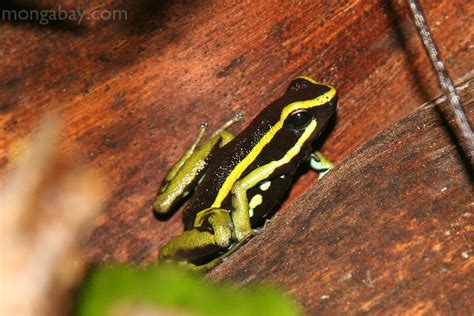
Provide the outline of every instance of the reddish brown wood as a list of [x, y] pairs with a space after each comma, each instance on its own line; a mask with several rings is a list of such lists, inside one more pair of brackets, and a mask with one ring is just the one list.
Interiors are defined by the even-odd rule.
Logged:
[[[310, 187], [306, 193], [283, 214], [269, 223], [263, 231], [210, 273], [211, 279], [241, 282], [259, 282], [274, 283], [284, 288], [299, 301], [308, 315], [382, 314], [387, 315], [472, 315], [474, 311], [474, 253], [473, 174], [472, 166], [453, 141], [452, 132], [436, 106], [430, 103], [380, 134], [357, 150], [319, 183]], [[461, 94], [472, 121], [474, 117], [474, 79], [464, 87]], [[448, 107], [445, 101], [440, 108]]]
[[[108, 180], [109, 190], [105, 211], [97, 220], [93, 230], [85, 241], [86, 258], [90, 261], [114, 260], [140, 262], [154, 262], [160, 245], [182, 230], [179, 215], [166, 222], [158, 222], [152, 217], [150, 205], [164, 173], [192, 141], [201, 121], [206, 120], [216, 127], [238, 110], [251, 118], [283, 91], [294, 75], [305, 74], [335, 85], [341, 96], [337, 122], [322, 149], [338, 163], [356, 148], [439, 92], [403, 1], [290, 1], [283, 5], [277, 1], [240, 2], [232, 1], [119, 1], [105, 0], [80, 3], [89, 16], [93, 10], [127, 10], [129, 19], [120, 21], [86, 21], [78, 27], [73, 21], [46, 25], [26, 22], [3, 21], [0, 27], [2, 50], [0, 73], [0, 161], [1, 175], [9, 170], [23, 138], [31, 132], [43, 114], [53, 111], [62, 112], [64, 119], [62, 148], [69, 152], [76, 152]], [[465, 0], [421, 1], [453, 78], [458, 82], [473, 69], [472, 37], [474, 26], [470, 21], [474, 8], [472, 1]], [[57, 1], [12, 1], [8, 4], [17, 9], [58, 9]], [[310, 175], [302, 179], [289, 199], [294, 200], [315, 177]], [[61, 2], [61, 9], [75, 9], [76, 2]]]

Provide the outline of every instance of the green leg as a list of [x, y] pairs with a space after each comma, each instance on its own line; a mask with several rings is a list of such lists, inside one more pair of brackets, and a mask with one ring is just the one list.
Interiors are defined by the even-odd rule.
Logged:
[[[218, 257], [212, 260], [205, 264], [197, 266], [188, 262], [182, 261], [184, 262], [178, 262], [178, 265], [182, 266], [190, 270], [198, 272], [206, 272], [212, 269], [224, 261], [235, 251], [249, 239], [247, 238], [239, 242], [233, 244], [225, 253]], [[251, 236], [250, 234], [249, 237]]]
[[315, 151], [311, 156], [310, 161], [310, 165], [312, 169], [313, 169], [319, 173], [319, 177], [317, 178], [321, 179], [328, 171], [334, 167], [334, 166], [327, 157], [324, 156], [321, 152], [317, 151]]
[[[203, 211], [205, 214], [201, 217], [200, 226], [184, 232], [169, 242], [160, 249], [159, 260], [183, 261], [183, 264], [192, 266], [192, 261], [229, 248], [231, 245], [233, 233], [233, 225], [228, 211], [224, 209], [208, 209]], [[204, 228], [204, 226], [209, 226], [211, 232]]]
[[250, 224], [249, 207], [249, 203], [247, 195], [247, 191], [269, 177], [273, 172], [277, 168], [281, 165], [276, 162], [272, 162], [254, 170], [241, 180], [237, 181], [232, 188], [232, 200], [233, 210], [231, 214], [234, 225], [234, 234], [239, 241], [247, 238], [253, 232]]
[[199, 177], [207, 166], [206, 159], [217, 146], [221, 147], [233, 139], [234, 135], [224, 130], [242, 119], [242, 114], [237, 114], [236, 116], [224, 124], [205, 142], [199, 146], [208, 124], [203, 123], [197, 137], [192, 145], [175, 165], [171, 168], [166, 177], [153, 204], [153, 208], [155, 212], [161, 215], [174, 211], [176, 207], [194, 188], [197, 184]]
[[172, 167], [168, 172], [165, 177], [165, 183], [160, 188], [160, 192], [162, 192], [166, 190], [166, 184], [173, 180], [176, 176], [178, 172], [188, 160], [195, 151], [197, 147], [202, 139], [208, 126], [207, 122], [203, 122], [200, 126], [200, 128], [197, 136], [195, 140], [191, 146], [178, 161]]
[[241, 121], [244, 121], [244, 117], [242, 113], [239, 112], [235, 114], [233, 118], [226, 122], [213, 133], [210, 137], [211, 138], [212, 138], [219, 135], [223, 132], [229, 127], [234, 124]]

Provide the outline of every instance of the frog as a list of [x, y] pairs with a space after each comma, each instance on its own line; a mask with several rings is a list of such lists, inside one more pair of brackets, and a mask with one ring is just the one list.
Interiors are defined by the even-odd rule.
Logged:
[[338, 94], [333, 86], [318, 82], [309, 77], [300, 76], [293, 79], [283, 95], [262, 110], [238, 135], [234, 136], [228, 129], [231, 125], [245, 120], [240, 112], [220, 127], [205, 140], [203, 140], [208, 124], [201, 124], [199, 131], [191, 146], [170, 169], [164, 178], [153, 203], [153, 210], [157, 218], [169, 218], [186, 201], [182, 215], [185, 231], [160, 247], [158, 262], [174, 262], [197, 271], [208, 271], [223, 261], [240, 246], [262, 229], [291, 187], [295, 173], [301, 164], [309, 162], [309, 167], [319, 172], [320, 178], [333, 168], [333, 164], [321, 152], [313, 150], [313, 143], [321, 134], [337, 110]]

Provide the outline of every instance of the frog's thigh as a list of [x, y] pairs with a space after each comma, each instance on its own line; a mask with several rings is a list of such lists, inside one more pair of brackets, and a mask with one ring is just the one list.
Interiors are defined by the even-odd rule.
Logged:
[[247, 191], [269, 177], [278, 166], [274, 161], [269, 164], [259, 167], [240, 180], [235, 183], [232, 188], [232, 200], [233, 210], [231, 214], [234, 225], [234, 233], [239, 241], [243, 239], [251, 233], [252, 231], [250, 223], [249, 210], [249, 204], [247, 195]]
[[310, 161], [310, 167], [319, 173], [319, 179], [321, 179], [328, 171], [334, 167], [334, 166], [329, 159], [320, 152], [319, 151], [315, 151], [311, 156]]
[[155, 211], [160, 214], [165, 214], [174, 209], [176, 205], [194, 189], [198, 182], [198, 180], [207, 166], [207, 158], [218, 146], [221, 137], [214, 137], [203, 144], [191, 154], [176, 173], [175, 177], [168, 182], [165, 182], [162, 187], [154, 202], [153, 207]]
[[[232, 224], [230, 216], [227, 210], [221, 209], [210, 209], [205, 211], [205, 214], [199, 218], [199, 226], [184, 232], [165, 245], [160, 249], [159, 260], [165, 260], [169, 259], [174, 260], [185, 260], [187, 261], [207, 256], [227, 248], [230, 246], [232, 235]], [[206, 229], [210, 228], [211, 232]]]
[[[194, 143], [191, 147], [175, 165], [171, 168], [166, 177], [153, 204], [154, 211], [159, 214], [166, 214], [173, 211], [188, 194], [195, 188], [202, 173], [207, 166], [207, 158], [216, 148], [221, 147], [232, 140], [235, 137], [229, 132], [222, 130], [213, 136], [196, 149], [197, 145], [200, 141], [207, 125], [203, 124], [200, 132]], [[227, 126], [231, 123], [235, 123], [235, 118], [223, 125]]]

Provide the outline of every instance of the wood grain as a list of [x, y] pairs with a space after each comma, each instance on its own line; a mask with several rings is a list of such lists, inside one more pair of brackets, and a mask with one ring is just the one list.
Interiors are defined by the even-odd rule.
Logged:
[[[471, 164], [453, 140], [452, 118], [449, 125], [439, 112], [447, 107], [445, 100], [423, 106], [413, 114], [381, 133], [353, 153], [319, 183], [310, 187], [306, 193], [285, 212], [270, 222], [262, 233], [250, 241], [209, 274], [212, 279], [247, 283], [252, 282], [274, 283], [284, 288], [299, 301], [308, 315], [384, 314], [389, 315], [470, 315], [474, 314], [474, 240], [473, 187], [474, 175]], [[474, 79], [459, 90], [472, 122], [474, 119]]]
[[[154, 262], [160, 245], [182, 230], [179, 214], [166, 222], [158, 222], [151, 214], [151, 203], [164, 173], [191, 143], [201, 121], [206, 120], [215, 127], [231, 117], [233, 112], [241, 111], [250, 119], [281, 93], [294, 75], [305, 74], [336, 86], [341, 96], [337, 120], [322, 149], [336, 162], [342, 161], [355, 149], [439, 93], [429, 66], [403, 1], [287, 1], [284, 6], [278, 1], [239, 2], [231, 1], [104, 1], [83, 1], [79, 6], [89, 19], [94, 11], [127, 10], [127, 20], [85, 20], [79, 25], [74, 21], [51, 21], [45, 26], [33, 21], [2, 21], [0, 25], [1, 52], [0, 83], [0, 161], [1, 175], [11, 169], [24, 138], [31, 133], [42, 116], [51, 112], [61, 112], [64, 124], [61, 146], [65, 151], [77, 153], [84, 163], [95, 168], [109, 183], [106, 208], [84, 242], [87, 261]], [[466, 0], [421, 1], [454, 81], [459, 82], [472, 75], [474, 57], [472, 50], [474, 27], [471, 20], [474, 4]], [[1, 3], [2, 9], [59, 9], [56, 1], [10, 1]], [[312, 174], [300, 179], [289, 199], [293, 202], [315, 178]], [[76, 1], [62, 1], [61, 8], [65, 10], [77, 9]]]

